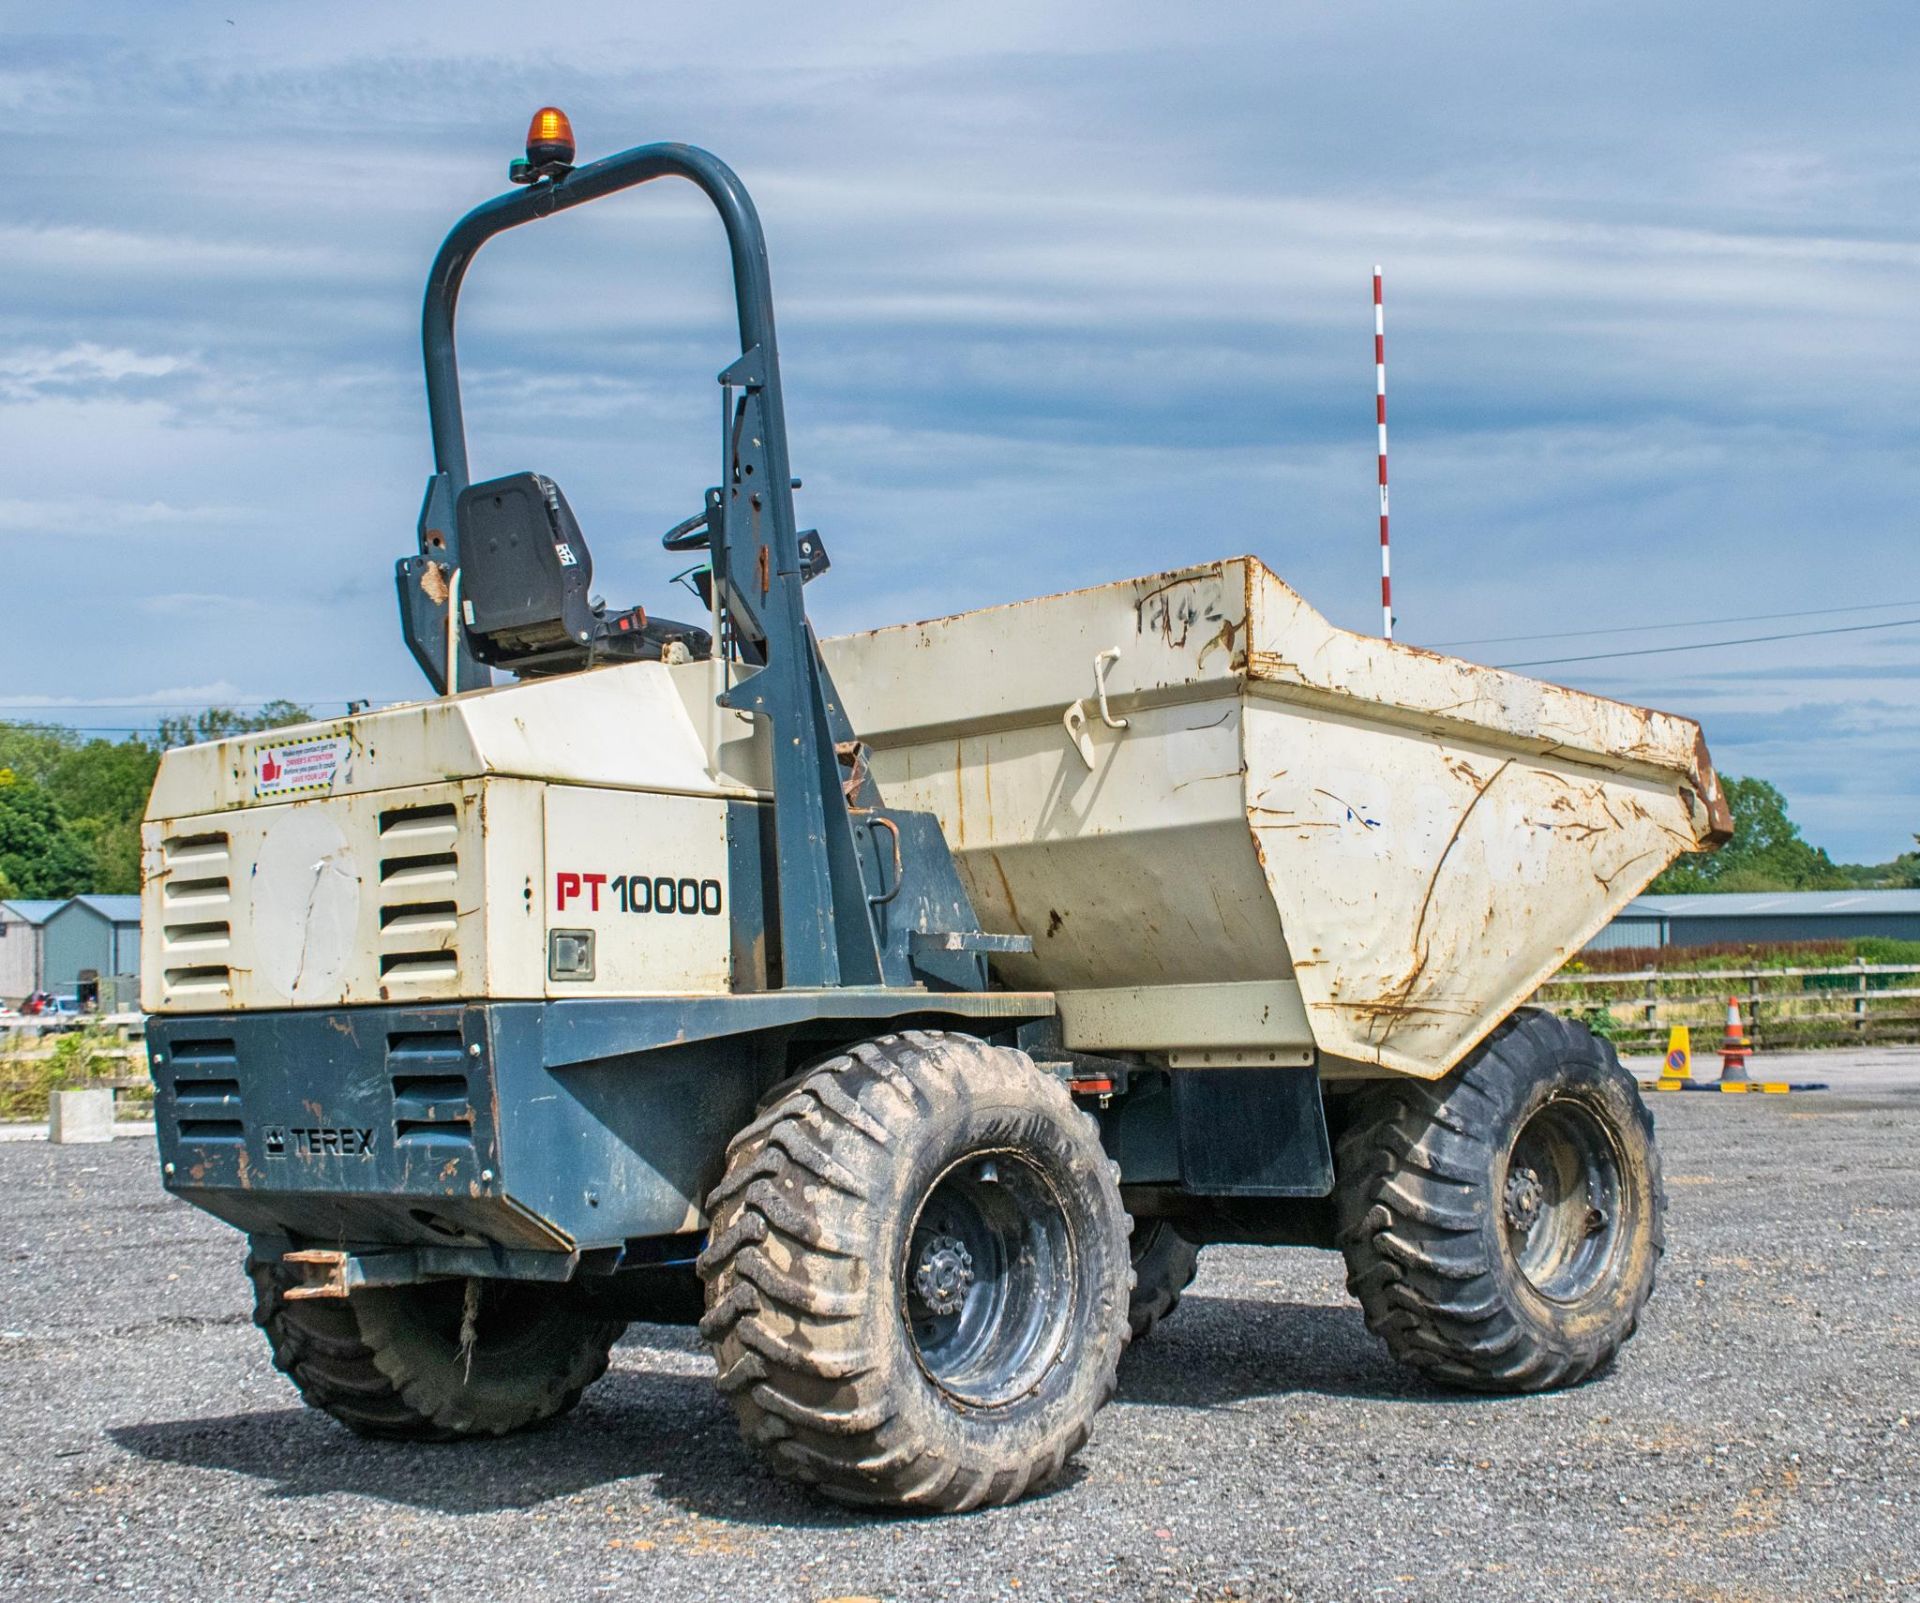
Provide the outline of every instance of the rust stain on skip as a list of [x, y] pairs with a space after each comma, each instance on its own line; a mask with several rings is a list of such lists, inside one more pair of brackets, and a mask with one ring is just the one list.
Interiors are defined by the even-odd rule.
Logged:
[[1015, 926], [1024, 932], [1025, 926], [1003, 865], [998, 854], [994, 852], [988, 852], [988, 859], [992, 866], [999, 881], [1002, 893]]
[[1246, 655], [1245, 665], [1255, 678], [1263, 680], [1303, 680], [1305, 676], [1298, 664], [1276, 652], [1249, 650]]
[[954, 744], [954, 758], [953, 763], [956, 818], [956, 844], [964, 846], [966, 837], [964, 741], [956, 740]]
[[1226, 652], [1228, 669], [1241, 668], [1245, 659], [1244, 649], [1236, 653], [1236, 636], [1243, 637], [1249, 621], [1244, 617], [1238, 620], [1222, 618], [1219, 630], [1202, 644], [1195, 659], [1196, 667], [1204, 667], [1209, 656], [1217, 649]]
[[1611, 875], [1603, 875], [1596, 869], [1591, 871], [1595, 881], [1606, 892], [1610, 894], [1614, 883], [1633, 865], [1644, 861], [1655, 854], [1652, 850], [1634, 855], [1618, 866]]
[[1411, 1000], [1415, 988], [1424, 977], [1432, 955], [1423, 931], [1441, 870], [1474, 811], [1515, 759], [1504, 759], [1493, 773], [1477, 785], [1474, 795], [1461, 812], [1429, 876], [1408, 945], [1413, 964], [1406, 976], [1377, 1002], [1350, 1005], [1385, 1025], [1374, 1044], [1385, 1047], [1398, 1025], [1417, 1012], [1448, 1012], [1432, 1003], [1416, 1004]]
[[1703, 734], [1697, 732], [1694, 744], [1693, 761], [1690, 775], [1707, 815], [1708, 827], [1701, 839], [1702, 847], [1716, 847], [1726, 844], [1734, 835], [1733, 817], [1706, 747]]

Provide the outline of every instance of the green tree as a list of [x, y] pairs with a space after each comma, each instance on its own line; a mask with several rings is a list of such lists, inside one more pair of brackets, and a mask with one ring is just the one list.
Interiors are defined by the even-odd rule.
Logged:
[[[1886, 862], [1877, 864], [1839, 864], [1850, 885], [1862, 888], [1920, 888], [1920, 849], [1900, 854]], [[1920, 835], [1915, 835], [1916, 846], [1920, 846]]]
[[159, 751], [140, 737], [111, 742], [51, 725], [0, 725], [0, 760], [51, 798], [59, 814], [61, 833], [85, 853], [92, 866], [79, 890], [112, 893], [137, 893], [140, 883], [139, 824], [158, 763]]
[[1735, 824], [1734, 839], [1714, 855], [1683, 857], [1661, 874], [1650, 887], [1651, 893], [1668, 894], [1707, 891], [1760, 891], [1844, 888], [1850, 883], [1849, 875], [1831, 860], [1826, 851], [1807, 842], [1789, 816], [1786, 799], [1774, 785], [1756, 778], [1727, 778], [1722, 781]]
[[91, 889], [95, 862], [85, 843], [67, 828], [52, 797], [39, 785], [9, 769], [0, 769], [0, 874], [15, 896], [34, 898], [63, 898]]
[[143, 740], [131, 739], [115, 743], [97, 739], [70, 746], [56, 763], [47, 786], [71, 833], [85, 845], [95, 865], [90, 890], [106, 893], [136, 893], [140, 887], [140, 822], [158, 764], [159, 752]]
[[1884, 865], [1882, 883], [1893, 887], [1906, 888], [1920, 888], [1920, 833], [1914, 837], [1917, 849], [1900, 855]]
[[80, 819], [67, 824], [67, 834], [85, 853], [92, 867], [85, 890], [108, 894], [137, 894], [141, 888], [141, 818], [137, 813], [127, 817]]
[[64, 755], [77, 740], [75, 733], [55, 726], [29, 723], [0, 723], [0, 769], [10, 770], [18, 779], [41, 785], [48, 783]]
[[226, 707], [209, 707], [196, 714], [170, 715], [159, 722], [157, 733], [160, 746], [166, 748], [214, 741], [235, 736], [312, 721], [313, 715], [310, 710], [293, 702], [282, 699], [267, 702], [256, 713], [244, 713]]
[[137, 817], [143, 810], [158, 766], [159, 751], [140, 738], [111, 743], [97, 738], [63, 750], [45, 784], [68, 819]]
[[134, 893], [141, 887], [140, 824], [161, 755], [166, 748], [310, 721], [309, 709], [282, 699], [250, 713], [219, 707], [163, 718], [153, 735], [112, 742], [46, 724], [0, 724], [0, 768], [6, 792], [0, 795], [0, 894], [30, 897], [60, 897], [87, 892]]

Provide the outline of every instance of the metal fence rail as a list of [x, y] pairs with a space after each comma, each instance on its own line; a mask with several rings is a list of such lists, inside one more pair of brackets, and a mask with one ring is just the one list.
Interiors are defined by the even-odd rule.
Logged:
[[1826, 967], [1746, 968], [1562, 974], [1542, 985], [1532, 1005], [1582, 1021], [1625, 1046], [1660, 1047], [1673, 1026], [1686, 1025], [1697, 1034], [1696, 1051], [1724, 1029], [1728, 999], [1738, 1001], [1749, 1039], [1764, 1047], [1920, 1041], [1920, 964], [1854, 963]]

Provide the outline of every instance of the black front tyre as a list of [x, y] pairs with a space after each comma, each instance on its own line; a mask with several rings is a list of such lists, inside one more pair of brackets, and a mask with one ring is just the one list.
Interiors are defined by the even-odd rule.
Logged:
[[860, 1044], [795, 1081], [730, 1145], [726, 1174], [709, 1200], [710, 1244], [700, 1261], [709, 1307], [702, 1326], [745, 1437], [780, 1472], [846, 1502], [951, 1511], [1011, 1502], [1053, 1480], [1088, 1437], [1094, 1415], [1112, 1394], [1127, 1334], [1128, 1230], [1115, 1179], [1092, 1122], [1025, 1054], [952, 1033], [910, 1032]]
[[255, 1321], [268, 1337], [276, 1366], [293, 1380], [305, 1401], [363, 1435], [412, 1441], [500, 1435], [535, 1425], [572, 1409], [586, 1386], [603, 1375], [623, 1323], [593, 1317], [556, 1298], [553, 1287], [531, 1282], [446, 1280], [357, 1291], [349, 1299], [287, 1299], [295, 1278], [272, 1260], [249, 1257], [247, 1269], [255, 1291]]
[[1350, 1289], [1394, 1356], [1440, 1382], [1483, 1392], [1531, 1392], [1578, 1383], [1608, 1363], [1633, 1332], [1652, 1288], [1663, 1247], [1664, 1190], [1650, 1116], [1610, 1044], [1570, 1021], [1527, 1009], [1510, 1017], [1458, 1067], [1438, 1082], [1397, 1081], [1368, 1091], [1338, 1146], [1335, 1203]]

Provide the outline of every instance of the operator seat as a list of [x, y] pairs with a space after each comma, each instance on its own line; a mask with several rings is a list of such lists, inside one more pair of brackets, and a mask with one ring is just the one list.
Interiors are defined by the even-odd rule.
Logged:
[[528, 677], [570, 672], [602, 662], [709, 656], [713, 645], [709, 631], [673, 620], [649, 618], [642, 607], [612, 613], [591, 598], [592, 556], [560, 487], [543, 476], [526, 471], [470, 486], [460, 494], [456, 508], [460, 558], [460, 606], [473, 655], [485, 664]]

